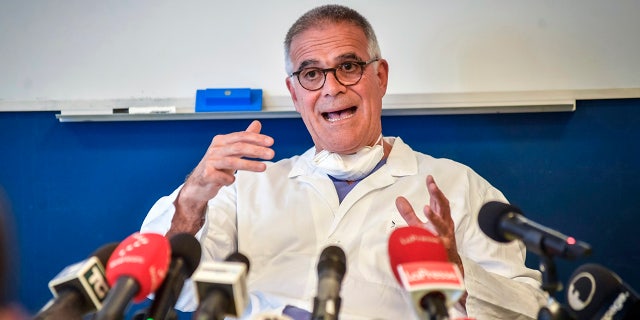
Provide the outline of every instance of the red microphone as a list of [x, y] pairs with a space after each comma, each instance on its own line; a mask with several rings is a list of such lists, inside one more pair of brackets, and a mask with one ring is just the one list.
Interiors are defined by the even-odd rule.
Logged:
[[388, 244], [388, 249], [391, 267], [398, 282], [411, 294], [415, 310], [420, 318], [429, 319], [449, 319], [448, 309], [461, 298], [464, 292], [464, 285], [461, 273], [457, 265], [448, 261], [447, 253], [440, 239], [424, 228], [409, 226], [395, 229], [390, 236]]
[[121, 242], [110, 257], [106, 269], [106, 277], [108, 282], [112, 287], [104, 301], [102, 309], [97, 312], [94, 319], [121, 319], [130, 301], [140, 302], [159, 287], [165, 278], [171, 258], [171, 249], [169, 241], [163, 235], [152, 233], [134, 233]]

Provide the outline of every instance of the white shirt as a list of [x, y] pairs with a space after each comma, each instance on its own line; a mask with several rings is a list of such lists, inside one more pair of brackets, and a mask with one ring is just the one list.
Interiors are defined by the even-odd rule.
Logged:
[[[477, 218], [481, 205], [492, 200], [507, 202], [502, 193], [468, 167], [448, 159], [439, 159], [414, 151], [399, 138], [384, 138], [393, 145], [385, 165], [361, 181], [340, 204], [333, 182], [312, 165], [315, 147], [301, 155], [268, 164], [267, 171], [259, 173], [239, 171], [233, 184], [220, 190], [217, 196], [208, 203], [205, 226], [197, 233], [203, 248], [203, 261], [222, 260], [236, 249], [251, 260], [248, 285], [251, 294], [251, 307], [242, 319], [249, 319], [263, 311], [280, 310], [287, 304], [310, 310], [317, 286], [317, 259], [327, 245], [339, 245], [347, 256], [347, 271], [341, 286], [342, 305], [340, 311], [340, 319], [417, 319], [408, 295], [397, 282], [391, 270], [387, 251], [388, 237], [394, 228], [407, 225], [394, 206], [396, 197], [403, 196], [407, 198], [418, 215], [423, 217], [422, 210], [430, 197], [426, 188], [426, 178], [430, 173], [449, 201], [455, 227], [457, 247], [464, 264], [466, 290], [469, 294], [466, 305], [469, 316], [478, 319], [535, 319], [539, 308], [547, 301], [540, 288], [540, 272], [524, 267], [525, 249], [520, 241], [503, 244], [491, 240], [479, 229]], [[152, 208], [143, 223], [141, 232], [155, 232], [163, 234], [168, 231], [175, 208], [172, 204], [180, 188], [169, 196], [161, 198]], [[193, 311], [197, 306], [191, 286], [187, 284], [177, 305], [180, 310]], [[452, 308], [450, 312], [453, 319], [463, 314]]]

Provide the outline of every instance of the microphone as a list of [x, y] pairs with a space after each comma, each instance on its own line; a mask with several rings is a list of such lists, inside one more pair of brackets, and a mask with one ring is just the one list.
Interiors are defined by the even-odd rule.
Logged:
[[424, 228], [408, 226], [395, 229], [391, 234], [388, 243], [388, 249], [391, 267], [396, 279], [411, 295], [414, 305], [414, 309], [419, 317], [432, 320], [449, 319], [448, 309], [461, 298], [465, 290], [461, 273], [457, 265], [448, 261], [448, 255], [440, 239]]
[[33, 320], [78, 319], [82, 319], [84, 315], [100, 309], [109, 289], [105, 275], [104, 266], [112, 253], [119, 244], [114, 242], [99, 247], [89, 258], [66, 267], [55, 277], [48, 284], [54, 298], [47, 303], [38, 313]]
[[588, 319], [611, 319], [615, 320], [640, 319], [640, 297], [635, 291], [622, 281], [618, 275], [604, 267], [597, 264], [586, 264], [576, 269], [570, 278], [566, 298], [569, 308], [574, 312], [577, 320]]
[[341, 304], [340, 290], [342, 281], [346, 272], [346, 256], [344, 252], [340, 247], [334, 246], [328, 246], [321, 252], [317, 266], [318, 276], [318, 282], [317, 295], [314, 299], [313, 311], [311, 316], [311, 320], [337, 320]]
[[194, 314], [193, 319], [202, 320], [222, 320], [226, 316], [237, 317], [241, 317], [245, 309], [249, 303], [249, 298], [246, 283], [246, 279], [250, 266], [249, 258], [238, 252], [230, 254], [223, 262], [218, 262], [214, 261], [202, 263], [200, 265], [193, 274], [192, 279], [195, 285], [196, 296], [199, 302], [198, 308]]
[[146, 319], [166, 319], [171, 309], [175, 304], [184, 285], [185, 280], [191, 276], [200, 263], [201, 253], [201, 246], [198, 240], [194, 236], [187, 233], [180, 233], [170, 238], [171, 256], [171, 260], [167, 274], [162, 284], [156, 292], [153, 302], [149, 308]]
[[491, 201], [483, 205], [479, 212], [478, 221], [481, 230], [488, 236], [496, 241], [505, 243], [518, 239], [522, 240], [528, 249], [537, 254], [550, 257], [555, 256], [567, 259], [573, 259], [590, 255], [592, 250], [590, 245], [538, 224], [525, 218], [521, 210], [512, 205], [495, 201]]
[[106, 320], [121, 319], [130, 301], [141, 302], [148, 295], [156, 290], [164, 279], [169, 265], [171, 250], [169, 242], [164, 236], [154, 233], [140, 233], [136, 232], [122, 241], [111, 256], [107, 264], [106, 275], [108, 282], [112, 287], [106, 297], [102, 308], [95, 315], [94, 320]]

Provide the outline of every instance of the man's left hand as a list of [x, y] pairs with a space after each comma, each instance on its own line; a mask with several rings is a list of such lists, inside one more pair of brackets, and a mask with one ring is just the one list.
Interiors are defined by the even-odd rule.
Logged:
[[464, 274], [462, 262], [457, 250], [455, 235], [455, 228], [453, 220], [451, 216], [449, 201], [439, 188], [432, 175], [428, 175], [426, 181], [426, 185], [430, 198], [429, 204], [424, 206], [423, 212], [427, 219], [426, 223], [419, 219], [408, 200], [404, 197], [400, 196], [396, 198], [396, 206], [399, 212], [406, 222], [411, 226], [417, 226], [429, 229], [427, 225], [431, 223], [442, 242], [447, 252], [449, 260], [458, 265], [462, 274]]

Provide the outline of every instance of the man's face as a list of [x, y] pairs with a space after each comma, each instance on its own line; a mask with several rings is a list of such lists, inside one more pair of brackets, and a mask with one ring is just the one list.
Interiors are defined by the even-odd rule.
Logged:
[[[329, 151], [348, 154], [353, 153], [365, 146], [375, 144], [381, 132], [381, 120], [382, 98], [386, 92], [388, 72], [388, 66], [385, 60], [381, 59], [365, 67], [361, 80], [356, 85], [346, 86], [339, 83], [332, 72], [327, 72], [324, 86], [316, 91], [309, 91], [301, 86], [296, 77], [287, 77], [286, 83], [292, 97], [296, 110], [301, 116], [313, 140], [318, 151], [325, 149]], [[335, 24], [327, 23], [323, 25], [307, 30], [294, 37], [290, 49], [290, 59], [296, 72], [302, 67], [333, 68], [344, 62], [367, 61], [376, 57], [370, 57], [368, 53], [368, 43], [363, 31], [354, 25], [346, 23]]]

